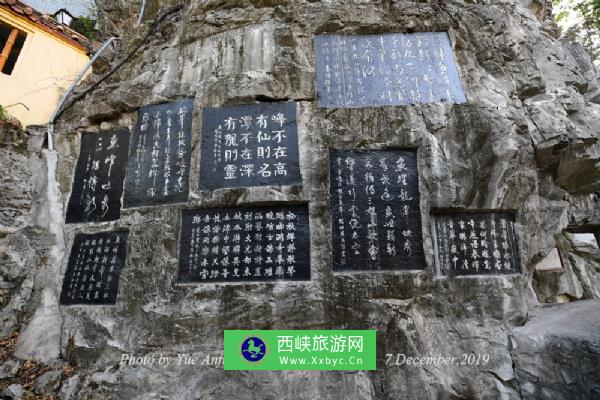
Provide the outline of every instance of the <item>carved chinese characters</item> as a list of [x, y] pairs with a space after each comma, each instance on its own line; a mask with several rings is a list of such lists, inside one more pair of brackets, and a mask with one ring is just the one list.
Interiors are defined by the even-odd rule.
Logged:
[[333, 246], [333, 270], [418, 270], [426, 268], [422, 245], [422, 234], [416, 152], [397, 150], [331, 150], [330, 155], [331, 176], [330, 187], [332, 218]]
[[126, 257], [126, 244], [128, 231], [114, 231], [91, 234], [76, 234], [63, 281], [60, 303], [65, 305], [78, 304], [92, 304], [96, 305], [109, 304], [116, 304], [120, 273], [124, 265]]
[[191, 135], [193, 104], [193, 99], [185, 99], [173, 103], [143, 107], [138, 114], [138, 120], [133, 134], [131, 154], [129, 158], [124, 200], [124, 208], [188, 202], [189, 178], [191, 147]]
[[119, 219], [121, 210], [121, 201], [129, 141], [129, 134], [127, 130], [93, 133], [83, 133], [81, 137], [81, 147], [79, 157], [77, 161], [71, 194], [67, 209], [66, 218], [66, 223], [97, 222], [111, 221]]
[[204, 109], [203, 116], [202, 151], [200, 174], [200, 189], [209, 189], [272, 185], [276, 186], [297, 184], [301, 183], [299, 160], [295, 102], [280, 102]]
[[208, 283], [289, 280], [310, 280], [310, 243], [308, 209], [306, 205], [292, 206], [222, 208], [195, 210], [183, 210], [179, 258], [180, 264], [179, 281]]
[[521, 272], [520, 261], [515, 230], [515, 214], [503, 212], [479, 212], [477, 213], [466, 213], [436, 214], [433, 219], [437, 274], [444, 275], [512, 274]]
[[405, 105], [437, 102], [462, 103], [466, 101], [448, 34], [444, 32], [422, 32], [411, 34], [358, 35], [354, 36], [328, 35], [317, 36], [315, 42], [317, 85], [320, 106], [326, 107], [351, 108], [390, 105]]

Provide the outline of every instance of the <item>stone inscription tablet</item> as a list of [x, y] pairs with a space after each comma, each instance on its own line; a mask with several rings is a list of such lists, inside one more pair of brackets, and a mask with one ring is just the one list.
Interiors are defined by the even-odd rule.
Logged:
[[377, 35], [358, 35], [354, 36], [326, 35], [316, 36], [315, 43], [318, 99], [321, 107], [344, 108], [351, 108], [393, 105], [406, 105], [437, 102], [464, 103], [466, 99], [460, 79], [448, 34], [444, 32], [424, 32], [409, 34], [397, 33]]
[[95, 133], [83, 133], [81, 137], [81, 147], [76, 166], [71, 195], [68, 204], [66, 216], [66, 223], [97, 222], [111, 221], [119, 219], [121, 210], [121, 201], [129, 142], [129, 132], [125, 129], [123, 130]]
[[126, 255], [126, 246], [128, 231], [112, 231], [92, 234], [84, 234], [80, 233], [75, 236], [63, 282], [60, 303], [65, 305], [78, 304], [89, 304], [93, 305], [116, 304], [120, 273], [125, 263]]
[[291, 280], [310, 280], [310, 242], [308, 205], [269, 207], [246, 207], [187, 210], [182, 210], [182, 227], [179, 258], [180, 262], [179, 281], [204, 283]]
[[157, 205], [187, 202], [189, 190], [189, 175], [191, 151], [191, 136], [193, 105], [194, 99], [186, 99], [176, 102], [144, 107], [139, 110], [137, 123], [133, 135], [131, 152], [128, 163], [128, 170], [125, 187], [124, 207], [152, 206]]
[[203, 113], [202, 152], [200, 176], [200, 188], [209, 190], [228, 187], [273, 186], [300, 184], [301, 178], [299, 165], [298, 142], [296, 118], [296, 107], [294, 102], [282, 102], [278, 103], [266, 103], [215, 108], [206, 108]]
[[515, 214], [504, 212], [478, 212], [476, 213], [462, 213], [434, 214], [433, 220], [436, 267], [439, 275], [477, 275], [510, 274], [521, 273], [521, 268], [515, 229]]
[[372, 270], [421, 270], [425, 268], [422, 240], [422, 233], [416, 151], [400, 150], [330, 150], [330, 196], [332, 216], [333, 250], [333, 269], [338, 271], [343, 270], [357, 271]]

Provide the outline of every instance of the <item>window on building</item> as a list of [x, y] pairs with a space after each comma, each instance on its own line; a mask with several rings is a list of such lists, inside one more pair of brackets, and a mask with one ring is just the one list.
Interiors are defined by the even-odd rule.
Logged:
[[55, 19], [62, 24], [69, 26], [70, 26], [74, 18], [67, 10], [62, 9], [55, 13], [54, 15]]
[[4, 22], [0, 21], [0, 69], [3, 74], [10, 75], [13, 71], [18, 58], [21, 52], [27, 35], [23, 32], [12, 26]]

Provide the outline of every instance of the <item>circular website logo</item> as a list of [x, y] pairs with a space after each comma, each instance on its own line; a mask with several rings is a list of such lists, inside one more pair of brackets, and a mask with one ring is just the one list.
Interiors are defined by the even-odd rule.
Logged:
[[241, 354], [247, 361], [252, 362], [257, 362], [261, 360], [266, 354], [266, 346], [263, 340], [257, 337], [249, 337], [242, 342], [241, 349]]

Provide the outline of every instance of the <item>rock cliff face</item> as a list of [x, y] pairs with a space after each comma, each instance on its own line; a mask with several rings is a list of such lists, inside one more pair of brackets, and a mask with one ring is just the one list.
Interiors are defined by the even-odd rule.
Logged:
[[[599, 371], [583, 371], [585, 364], [565, 363], [556, 368], [569, 368], [569, 386], [555, 391], [541, 391], [527, 383], [542, 372], [552, 387], [563, 386], [564, 375], [545, 374], [558, 359], [541, 356], [544, 366], [532, 372], [530, 359], [570, 340], [564, 330], [545, 347], [541, 341], [527, 341], [527, 327], [519, 329], [539, 303], [587, 299], [597, 318], [600, 294], [600, 254], [594, 249], [583, 250], [565, 230], [569, 227], [599, 229], [600, 220], [600, 90], [595, 69], [579, 46], [558, 41], [550, 13], [551, 2], [538, 0], [466, 1], [341, 0], [189, 1], [149, 1], [142, 26], [135, 27], [137, 2], [116, 0], [103, 2], [101, 22], [107, 34], [121, 34], [121, 43], [79, 93], [140, 45], [124, 65], [63, 113], [55, 131], [57, 188], [53, 184], [52, 153], [44, 152], [45, 162], [36, 148], [23, 153], [0, 152], [14, 179], [1, 181], [3, 209], [18, 211], [2, 214], [2, 336], [22, 332], [15, 356], [54, 364], [61, 358], [77, 365], [60, 389], [61, 398], [80, 399], [459, 399], [598, 398], [598, 386], [579, 387], [591, 379], [600, 382]], [[65, 225], [61, 207], [68, 203], [81, 132], [133, 126], [139, 106], [194, 97], [192, 166], [198, 166], [203, 107], [281, 100], [296, 102], [303, 185], [198, 191], [198, 167], [191, 168], [189, 206], [216, 206], [289, 201], [309, 202], [312, 276], [311, 282], [228, 285], [182, 285], [177, 283], [177, 253], [181, 205], [123, 210], [120, 221], [99, 224]], [[417, 148], [426, 268], [423, 272], [369, 273], [332, 273], [328, 149], [333, 148]], [[316, 104], [314, 38], [317, 34], [360, 34], [423, 31], [448, 31], [468, 102], [456, 105], [442, 104], [353, 109], [322, 109]], [[191, 354], [202, 358], [222, 354], [223, 329], [377, 329], [378, 370], [370, 372], [225, 372], [218, 366], [119, 366], [123, 354], [158, 357]], [[435, 277], [430, 210], [434, 208], [500, 209], [515, 210], [523, 274], [506, 276], [453, 278]], [[116, 306], [56, 306], [71, 244], [77, 232], [96, 232], [117, 228], [129, 228], [128, 254]], [[413, 356], [457, 356], [469, 353], [490, 355], [487, 365], [439, 366], [411, 366], [386, 363], [386, 354]], [[550, 273], [534, 272], [536, 266], [559, 242], [566, 262], [564, 271]], [[573, 348], [598, 359], [597, 338], [582, 337]], [[6, 380], [17, 360], [5, 358]], [[538, 314], [537, 319], [547, 318], [558, 306]]]
[[600, 394], [599, 367], [594, 360], [598, 360], [599, 328], [599, 309], [596, 301], [582, 301], [558, 306], [552, 306], [536, 310], [532, 318], [525, 326], [516, 328], [511, 335], [512, 353], [515, 364], [515, 371], [523, 398], [595, 398]]

